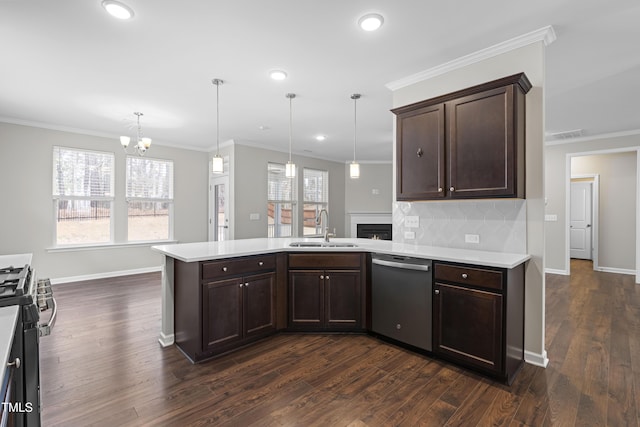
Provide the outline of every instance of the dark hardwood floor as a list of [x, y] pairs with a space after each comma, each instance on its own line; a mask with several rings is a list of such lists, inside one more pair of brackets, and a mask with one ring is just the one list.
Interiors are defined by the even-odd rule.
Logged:
[[387, 344], [365, 335], [279, 335], [213, 361], [192, 366], [175, 347], [162, 348], [157, 341], [160, 324], [160, 275], [150, 274], [57, 285], [53, 288], [59, 305], [59, 317], [51, 336], [41, 338], [42, 421], [44, 426], [184, 426], [214, 424], [240, 426], [339, 426], [442, 425], [579, 426], [637, 426], [640, 412], [640, 285], [635, 285], [633, 276], [592, 272], [590, 262], [572, 261], [572, 277], [548, 275], [546, 289], [546, 345], [551, 364], [545, 369], [526, 364], [510, 388], [464, 369]]

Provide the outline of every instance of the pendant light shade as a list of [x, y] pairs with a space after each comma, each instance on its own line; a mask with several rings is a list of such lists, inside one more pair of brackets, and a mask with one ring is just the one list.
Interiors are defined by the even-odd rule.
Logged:
[[219, 79], [213, 79], [212, 82], [216, 87], [216, 133], [216, 155], [212, 159], [212, 173], [220, 174], [224, 172], [224, 162], [223, 158], [219, 155], [219, 86], [223, 84], [223, 80]]
[[288, 178], [294, 178], [296, 174], [296, 167], [292, 160], [292, 100], [297, 96], [293, 93], [288, 93], [284, 96], [289, 99], [289, 108], [290, 112], [289, 116], [289, 160], [285, 167], [285, 176]]
[[360, 178], [360, 165], [356, 161], [356, 151], [357, 129], [357, 100], [362, 96], [359, 94], [352, 94], [350, 98], [354, 100], [354, 131], [353, 154], [353, 160], [350, 166], [350, 178], [355, 179]]

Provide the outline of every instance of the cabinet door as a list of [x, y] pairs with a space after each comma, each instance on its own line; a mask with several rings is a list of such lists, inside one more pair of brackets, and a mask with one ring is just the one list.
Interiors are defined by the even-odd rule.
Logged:
[[244, 314], [244, 327], [245, 337], [267, 334], [275, 330], [275, 273], [267, 273], [265, 274], [255, 275], [244, 278], [243, 312]]
[[437, 104], [406, 113], [397, 118], [397, 200], [429, 199], [445, 198], [445, 119], [444, 104]]
[[359, 271], [347, 271], [325, 270], [324, 282], [326, 307], [325, 313], [326, 315], [326, 327], [332, 329], [359, 329], [361, 326], [361, 315], [360, 311], [361, 305], [361, 277]]
[[503, 362], [502, 353], [502, 296], [494, 293], [439, 283], [434, 285], [434, 348], [435, 352], [478, 367], [498, 373], [502, 371]]
[[242, 339], [243, 335], [242, 303], [243, 281], [239, 278], [207, 283], [203, 285], [202, 313], [203, 319], [203, 348], [206, 350], [215, 350], [216, 348], [226, 346]]
[[324, 309], [324, 272], [321, 270], [310, 270], [308, 271], [290, 271], [289, 276], [289, 327], [298, 329], [302, 328], [307, 330], [314, 329], [319, 329], [323, 327]]
[[451, 198], [487, 197], [516, 197], [516, 191], [516, 136], [514, 126], [514, 86], [507, 86], [456, 99], [446, 104], [448, 125], [448, 153], [449, 189]]

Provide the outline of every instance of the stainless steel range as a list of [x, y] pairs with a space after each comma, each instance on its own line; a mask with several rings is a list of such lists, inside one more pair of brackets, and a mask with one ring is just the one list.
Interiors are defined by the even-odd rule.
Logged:
[[[24, 265], [0, 267], [0, 308], [16, 306], [18, 310], [13, 342], [4, 377], [2, 394], [3, 398], [1, 423], [18, 426], [41, 426], [40, 411], [39, 340], [41, 336], [49, 335], [55, 321], [57, 310], [49, 279], [37, 280], [35, 272], [28, 263]], [[41, 322], [41, 312], [52, 310], [48, 322]], [[19, 255], [13, 258], [0, 257], [0, 262], [7, 259], [24, 260]], [[31, 256], [25, 258], [30, 262]]]

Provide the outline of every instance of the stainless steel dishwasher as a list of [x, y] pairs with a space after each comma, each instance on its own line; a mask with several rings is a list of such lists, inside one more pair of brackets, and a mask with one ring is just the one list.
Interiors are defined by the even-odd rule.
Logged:
[[382, 254], [372, 254], [372, 332], [425, 350], [432, 351], [432, 280], [431, 260]]

